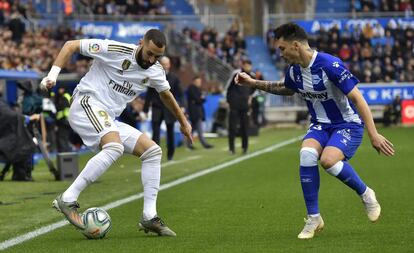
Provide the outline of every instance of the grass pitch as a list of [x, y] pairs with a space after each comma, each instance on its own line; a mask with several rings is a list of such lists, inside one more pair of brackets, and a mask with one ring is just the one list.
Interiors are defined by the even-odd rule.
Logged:
[[[300, 141], [250, 159], [213, 173], [160, 192], [158, 203], [158, 213], [178, 235], [175, 239], [148, 235], [138, 231], [136, 226], [142, 210], [142, 199], [110, 210], [112, 229], [104, 240], [88, 240], [79, 232], [69, 225], [10, 248], [6, 252], [155, 252], [412, 252], [414, 245], [414, 202], [412, 198], [414, 187], [411, 181], [414, 176], [412, 165], [414, 161], [414, 128], [388, 128], [380, 131], [393, 141], [396, 149], [396, 156], [392, 158], [380, 157], [371, 146], [367, 137], [351, 162], [365, 182], [375, 190], [383, 211], [380, 221], [375, 224], [369, 222], [364, 212], [363, 206], [356, 194], [336, 179], [321, 170], [320, 208], [326, 224], [325, 230], [310, 241], [301, 241], [295, 238], [303, 227], [306, 213], [300, 186], [298, 169]], [[4, 205], [0, 205], [0, 243], [8, 239], [59, 220], [63, 217], [49, 207], [54, 197], [68, 186], [71, 182], [55, 182], [42, 165], [33, 173], [36, 181], [32, 183], [0, 182], [0, 191]], [[83, 192], [80, 199], [82, 211], [92, 206], [100, 206], [110, 202], [142, 191], [139, 171], [139, 160], [131, 156], [127, 156], [116, 164], [96, 183]], [[211, 150], [198, 149], [194, 152], [178, 148], [176, 159], [186, 161], [170, 164], [163, 168], [162, 184], [181, 177], [236, 158], [242, 155], [230, 156], [226, 150], [226, 138], [213, 141], [215, 148]], [[259, 137], [251, 138], [251, 152], [262, 149], [278, 142], [303, 134], [304, 130], [267, 129]], [[81, 165], [87, 161], [87, 156], [81, 158]]]

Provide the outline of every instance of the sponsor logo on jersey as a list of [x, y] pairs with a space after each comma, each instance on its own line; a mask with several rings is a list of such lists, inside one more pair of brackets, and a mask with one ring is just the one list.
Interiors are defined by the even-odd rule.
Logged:
[[132, 90], [133, 84], [127, 81], [125, 81], [121, 84], [119, 84], [112, 80], [110, 80], [109, 84], [108, 84], [111, 88], [117, 92], [124, 94], [128, 96], [135, 96], [137, 95], [136, 92]]
[[94, 53], [96, 53], [100, 51], [101, 50], [101, 46], [97, 43], [90, 43], [89, 46], [89, 52]]
[[122, 69], [123, 71], [127, 70], [130, 66], [131, 65], [131, 61], [127, 60], [124, 60], [122, 64]]
[[325, 92], [303, 92], [299, 90], [300, 95], [305, 99], [315, 99], [322, 100], [324, 101], [328, 99], [328, 94], [325, 90]]

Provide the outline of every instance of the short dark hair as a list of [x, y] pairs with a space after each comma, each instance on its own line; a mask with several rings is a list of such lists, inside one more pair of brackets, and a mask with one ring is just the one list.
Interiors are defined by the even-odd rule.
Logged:
[[160, 30], [156, 29], [151, 29], [147, 31], [144, 36], [144, 40], [148, 42], [151, 41], [158, 47], [161, 48], [165, 46], [166, 46], [166, 40], [165, 36]]
[[306, 33], [304, 29], [300, 26], [295, 23], [287, 23], [280, 26], [275, 29], [274, 34], [275, 38], [278, 39], [282, 38], [287, 41], [291, 41], [295, 40], [302, 41], [308, 41], [308, 38]]
[[251, 60], [246, 58], [247, 59], [243, 59], [242, 62], [242, 64], [247, 64], [252, 65], [252, 64]]

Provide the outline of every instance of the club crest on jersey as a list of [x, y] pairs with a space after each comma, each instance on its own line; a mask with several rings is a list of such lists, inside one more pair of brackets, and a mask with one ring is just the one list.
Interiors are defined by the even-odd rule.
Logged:
[[131, 61], [127, 60], [124, 60], [122, 64], [122, 69], [123, 71], [127, 70], [130, 66], [131, 65]]
[[92, 43], [90, 44], [89, 45], [89, 50], [91, 53], [95, 53], [99, 52], [101, 48], [99, 44], [97, 43]]
[[149, 77], [146, 77], [146, 78], [142, 80], [142, 84], [146, 84], [149, 80]]

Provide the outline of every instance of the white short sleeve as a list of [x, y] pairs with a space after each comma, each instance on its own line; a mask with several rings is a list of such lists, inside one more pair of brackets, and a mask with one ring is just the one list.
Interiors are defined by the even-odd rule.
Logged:
[[150, 79], [150, 85], [153, 89], [154, 87], [158, 93], [163, 92], [161, 91], [169, 90], [170, 88], [169, 82], [166, 79], [166, 74], [164, 70], [160, 64], [158, 63], [153, 66], [154, 70], [152, 77]]
[[106, 60], [104, 59], [108, 57], [108, 42], [107, 40], [93, 39], [82, 39], [80, 43], [80, 53], [83, 55], [91, 57], [95, 59]]

